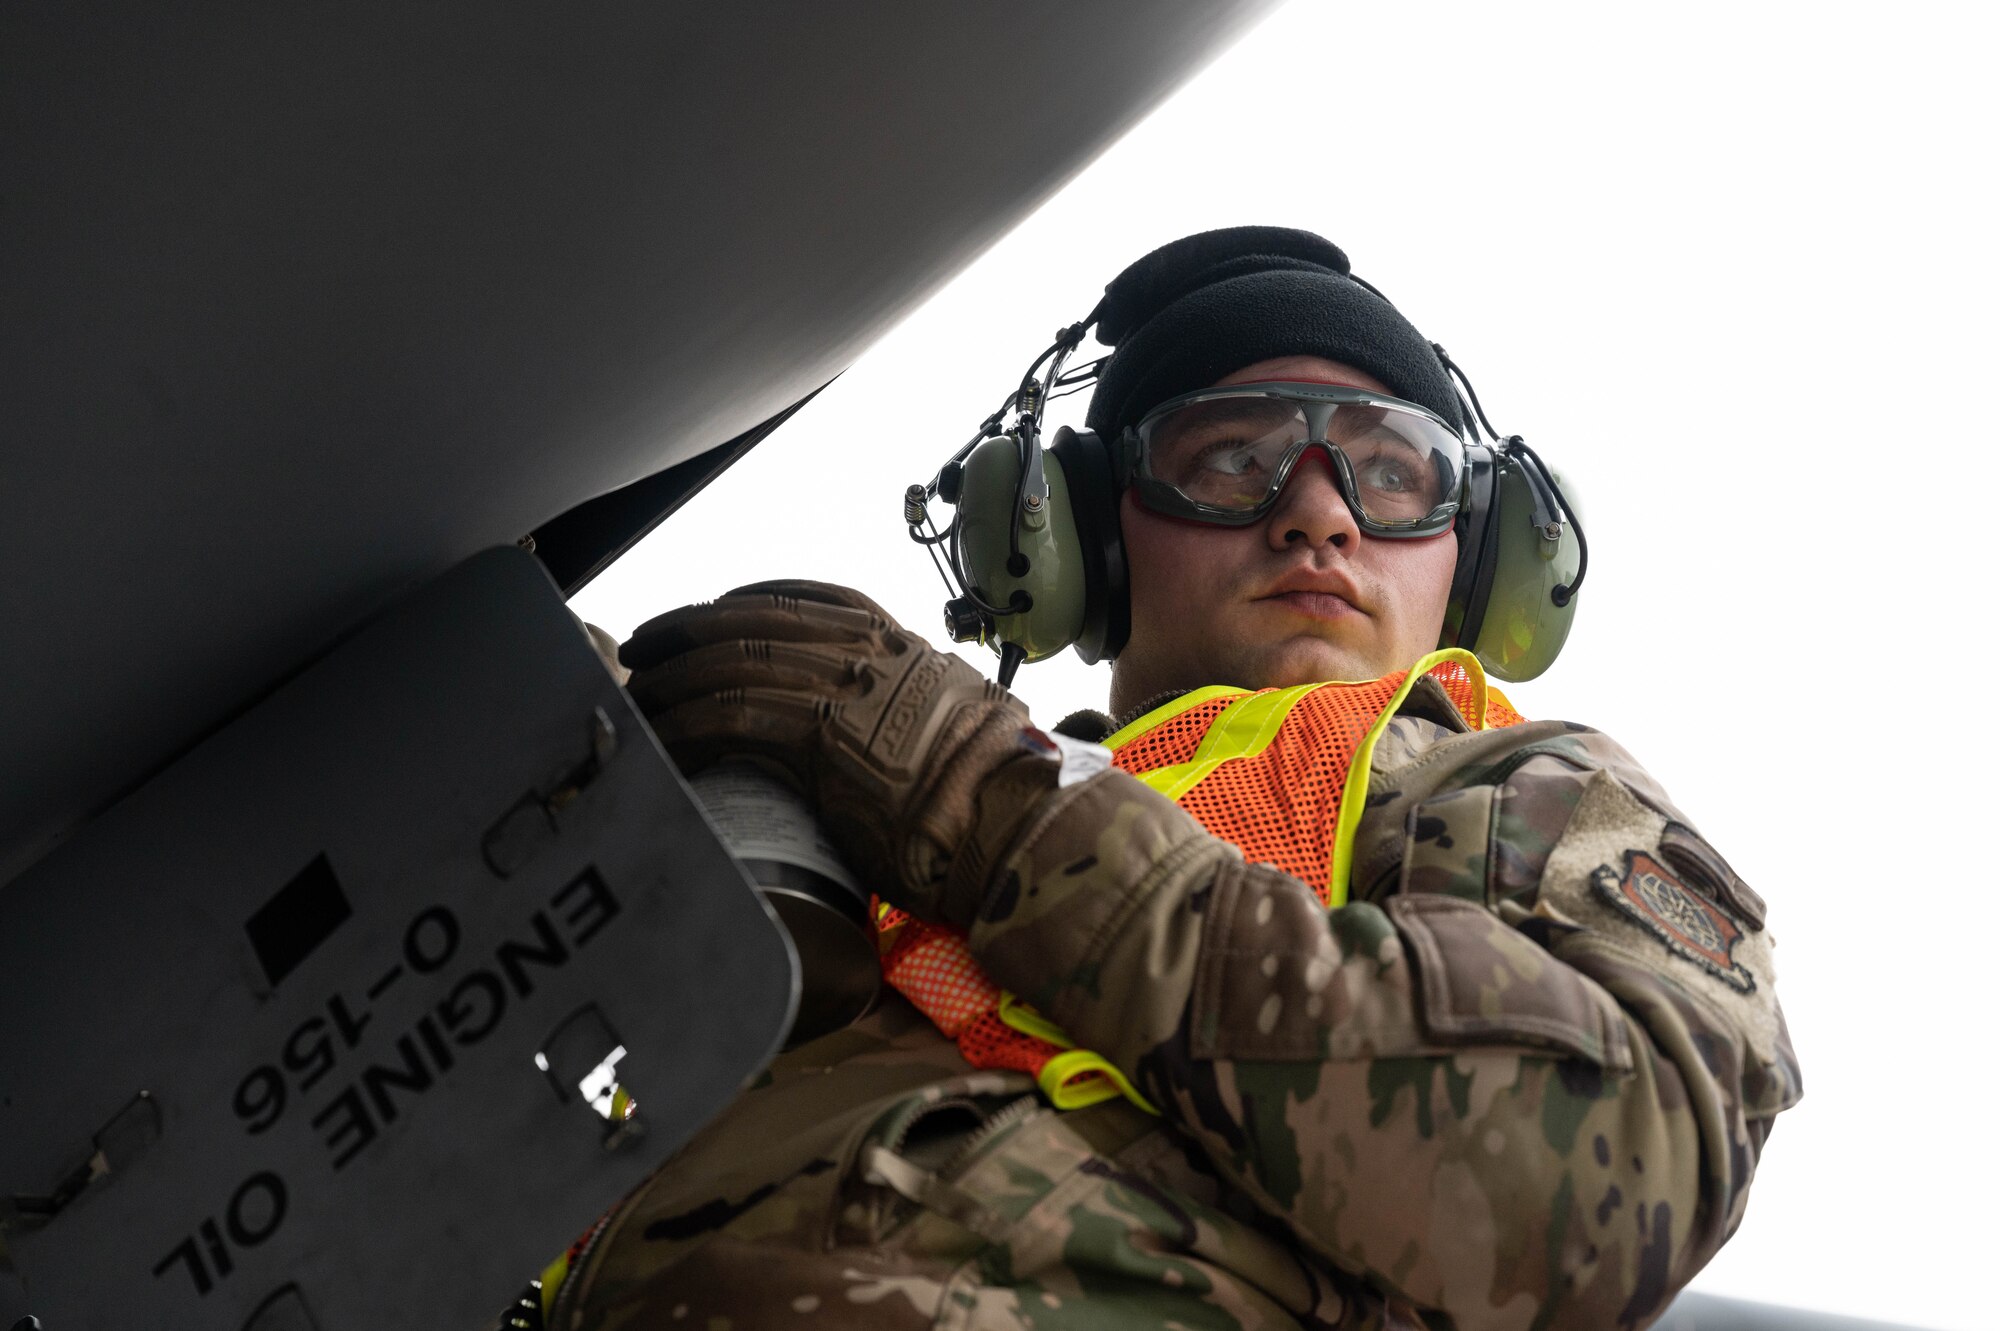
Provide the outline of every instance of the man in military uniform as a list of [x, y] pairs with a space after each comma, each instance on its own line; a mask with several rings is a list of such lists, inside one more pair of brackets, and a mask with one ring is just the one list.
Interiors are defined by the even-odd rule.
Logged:
[[[791, 1052], [578, 1246], [550, 1311], [556, 1328], [767, 1327], [1643, 1327], [1736, 1229], [1771, 1120], [1800, 1096], [1798, 1071], [1775, 999], [1763, 905], [1623, 749], [1590, 729], [1558, 721], [1486, 724], [1486, 694], [1464, 673], [1410, 671], [1441, 640], [1460, 538], [1388, 515], [1411, 477], [1331, 435], [1283, 439], [1282, 475], [1226, 524], [1158, 510], [1136, 483], [1117, 502], [1130, 573], [1130, 631], [1111, 673], [1112, 728], [1190, 715], [1188, 698], [1298, 700], [1314, 680], [1385, 680], [1333, 890], [1246, 855], [1148, 780], [1034, 729], [1022, 704], [852, 591], [810, 583], [763, 584], [653, 620], [622, 649], [636, 698], [685, 767], [747, 754], [790, 774], [862, 880], [890, 906], [961, 938], [975, 966], [1128, 1082], [1132, 1094], [1060, 1111], [1026, 1070], [974, 1065], [935, 1020], [893, 993], [862, 1023]], [[1099, 326], [1112, 346], [1089, 412], [1099, 434], [1117, 438], [1190, 389], [1256, 384], [1279, 404], [1337, 401], [1450, 431], [1464, 423], [1434, 350], [1322, 240], [1260, 228], [1193, 238], [1148, 257], [1139, 296]], [[1181, 480], [1146, 462], [1191, 499], [1275, 458], [1241, 448]]]

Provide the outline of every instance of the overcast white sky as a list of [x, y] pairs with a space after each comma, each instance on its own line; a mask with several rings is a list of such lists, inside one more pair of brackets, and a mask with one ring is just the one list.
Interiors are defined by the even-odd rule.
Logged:
[[[1990, 1328], [2000, 1174], [1989, 1117], [2000, 1102], [1994, 1031], [1995, 843], [1984, 841], [1996, 747], [1989, 631], [1995, 266], [1993, 35], [1983, 6], [1338, 4], [1296, 0], [1233, 49], [857, 362], [845, 376], [572, 603], [621, 637], [652, 613], [768, 576], [809, 576], [858, 586], [935, 639], [943, 587], [897, 520], [902, 486], [929, 476], [1061, 325], [1083, 315], [1119, 268], [1157, 244], [1206, 227], [1260, 222], [1319, 230], [1470, 371], [1499, 429], [1522, 434], [1581, 490], [1593, 557], [1574, 636], [1549, 675], [1509, 692], [1528, 714], [1581, 719], [1623, 740], [1770, 902], [1784, 998], [1809, 1092], [1774, 1132], [1743, 1228], [1696, 1288], [1937, 1328]], [[1107, 676], [1068, 657], [1024, 670], [1016, 688], [1045, 722], [1103, 699]]]

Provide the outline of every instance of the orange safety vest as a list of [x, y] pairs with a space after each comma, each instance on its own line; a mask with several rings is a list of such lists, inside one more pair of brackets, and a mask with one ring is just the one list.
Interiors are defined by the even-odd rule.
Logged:
[[[1354, 835], [1361, 816], [1374, 744], [1420, 674], [1436, 679], [1474, 729], [1517, 724], [1523, 720], [1496, 690], [1489, 690], [1476, 659], [1464, 649], [1444, 649], [1420, 659], [1412, 669], [1362, 683], [1334, 682], [1255, 691], [1213, 686], [1188, 693], [1140, 718], [1105, 740], [1115, 765], [1178, 803], [1213, 834], [1237, 844], [1249, 862], [1270, 864], [1313, 886], [1329, 908], [1345, 904]], [[971, 955], [963, 930], [924, 921], [877, 903], [877, 941], [884, 978], [951, 1038], [974, 1067], [1027, 1071], [1058, 1108], [1078, 1108], [1122, 1093], [1143, 1107], [1152, 1108], [1110, 1061], [1075, 1046], [1058, 1027], [991, 981]]]

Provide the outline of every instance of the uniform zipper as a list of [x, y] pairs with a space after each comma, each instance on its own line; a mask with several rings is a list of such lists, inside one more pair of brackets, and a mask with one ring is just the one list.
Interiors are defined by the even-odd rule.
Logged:
[[926, 1121], [942, 1113], [954, 1110], [964, 1110], [977, 1117], [981, 1112], [979, 1104], [972, 1098], [961, 1096], [954, 1096], [934, 1102], [913, 1115], [892, 1134], [879, 1143], [880, 1147], [894, 1154], [901, 1155], [904, 1147], [917, 1127]]
[[982, 1149], [1003, 1133], [1024, 1122], [1042, 1107], [1038, 1095], [1026, 1094], [1011, 1102], [989, 1118], [960, 1145], [936, 1173], [941, 1178], [949, 1177], [968, 1165]]

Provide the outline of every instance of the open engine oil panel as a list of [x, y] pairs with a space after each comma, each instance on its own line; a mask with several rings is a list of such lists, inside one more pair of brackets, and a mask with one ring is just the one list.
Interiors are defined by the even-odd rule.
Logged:
[[793, 1015], [798, 983], [792, 949], [532, 556], [505, 548], [474, 557], [376, 620], [149, 782], [0, 895], [0, 972], [10, 977], [9, 1019], [0, 1025], [0, 1220], [28, 1309], [55, 1331], [124, 1331], [141, 1326], [237, 1331], [484, 1326], [549, 1259], [722, 1107], [776, 1050]]

